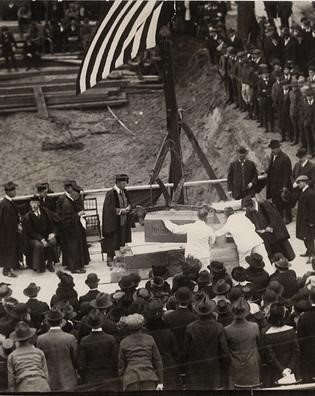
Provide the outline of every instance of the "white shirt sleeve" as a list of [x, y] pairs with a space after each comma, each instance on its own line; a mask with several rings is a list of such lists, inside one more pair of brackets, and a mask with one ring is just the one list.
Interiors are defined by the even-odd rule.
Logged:
[[217, 236], [221, 236], [229, 232], [229, 228], [227, 222], [225, 225], [218, 230], [216, 230], [215, 235]]
[[186, 224], [182, 225], [177, 225], [172, 222], [169, 220], [164, 220], [164, 224], [167, 229], [173, 233], [180, 234], [187, 234], [187, 226]]

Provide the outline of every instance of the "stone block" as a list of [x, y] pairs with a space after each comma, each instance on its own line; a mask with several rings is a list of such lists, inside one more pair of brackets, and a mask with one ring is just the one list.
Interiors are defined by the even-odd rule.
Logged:
[[[170, 210], [160, 211], [148, 213], [145, 218], [144, 222], [145, 242], [166, 242], [185, 243], [187, 240], [186, 235], [182, 235], [173, 233], [168, 230], [164, 225], [163, 220], [165, 219], [170, 220], [176, 224], [179, 225], [191, 223], [197, 220], [197, 211], [189, 210], [176, 210], [172, 209]], [[208, 218], [208, 224], [212, 226], [219, 223], [215, 212], [210, 212]]]

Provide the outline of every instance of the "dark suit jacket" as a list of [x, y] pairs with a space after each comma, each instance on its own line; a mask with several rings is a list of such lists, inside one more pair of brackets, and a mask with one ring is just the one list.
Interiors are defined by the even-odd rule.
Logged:
[[309, 186], [313, 189], [314, 189], [315, 183], [315, 166], [311, 161], [307, 160], [307, 163], [303, 167], [300, 162], [297, 162], [294, 166], [292, 173], [292, 177], [293, 181], [294, 182], [298, 176], [303, 175], [307, 175], [310, 180]]
[[172, 330], [177, 340], [179, 351], [183, 351], [184, 339], [187, 325], [192, 322], [196, 320], [196, 316], [187, 308], [177, 308], [175, 311], [167, 313], [165, 317], [165, 322], [166, 326]]
[[281, 150], [274, 160], [271, 156], [269, 167], [267, 173], [268, 173], [267, 184], [267, 198], [272, 198], [273, 201], [282, 201], [281, 196], [281, 192], [284, 187], [291, 189], [292, 187], [291, 181], [292, 167], [290, 158], [283, 152]]
[[82, 338], [78, 350], [78, 366], [79, 372], [85, 383], [93, 383], [93, 382], [110, 380], [117, 375], [118, 347], [114, 337], [103, 332], [94, 332]]
[[282, 297], [286, 299], [290, 298], [294, 295], [295, 295], [298, 290], [298, 286], [296, 274], [293, 270], [288, 270], [284, 272], [280, 272], [277, 270], [276, 272], [271, 275], [270, 276], [270, 281], [274, 281], [275, 280], [279, 282], [284, 288], [283, 292]]
[[286, 45], [284, 39], [283, 42], [283, 62], [285, 63], [289, 61], [292, 61], [294, 64], [296, 60], [296, 42], [295, 38], [291, 37], [289, 41], [288, 41]]
[[45, 208], [40, 208], [40, 216], [36, 216], [33, 211], [28, 212], [23, 219], [23, 232], [28, 240], [35, 240], [40, 241], [43, 239], [47, 239], [50, 233], [57, 233], [57, 229], [49, 213]]
[[40, 301], [35, 298], [30, 298], [26, 303], [30, 311], [31, 320], [36, 329], [39, 329], [42, 322], [44, 318], [44, 313], [48, 311], [49, 307], [47, 303]]
[[[256, 166], [254, 162], [246, 159], [243, 166], [239, 160], [233, 161], [230, 165], [228, 172], [228, 191], [232, 191], [232, 195], [234, 199], [240, 199], [247, 195], [251, 192], [254, 191], [256, 183], [257, 183], [258, 177]], [[250, 189], [246, 188], [250, 181], [254, 186]], [[242, 185], [242, 171], [244, 175], [244, 182], [245, 186]], [[245, 190], [242, 188], [245, 187]]]
[[[315, 238], [315, 193], [312, 189], [308, 188], [300, 194], [298, 202], [298, 207], [296, 221], [296, 236], [298, 239], [311, 238]], [[314, 225], [311, 227], [310, 225]]]
[[90, 302], [95, 299], [97, 295], [99, 292], [99, 290], [95, 289], [97, 290], [90, 290], [84, 295], [79, 297], [79, 305], [80, 305], [85, 302]]

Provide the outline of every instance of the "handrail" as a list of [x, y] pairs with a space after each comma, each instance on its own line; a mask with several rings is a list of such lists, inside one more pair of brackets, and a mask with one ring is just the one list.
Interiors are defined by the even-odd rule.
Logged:
[[[221, 179], [194, 181], [185, 182], [183, 187], [194, 187], [200, 185], [207, 184], [209, 185], [221, 183], [227, 183], [226, 177]], [[158, 189], [161, 187], [157, 184], [150, 185], [142, 185], [128, 186], [125, 188], [129, 191], [133, 191], [135, 190], [139, 191], [144, 190]], [[108, 188], [104, 188], [85, 190], [83, 192], [88, 195], [101, 193], [105, 193], [111, 190], [112, 187]], [[33, 195], [32, 193], [31, 195], [27, 195], [15, 197], [14, 200], [18, 201], [30, 199]], [[47, 194], [51, 197], [56, 197], [60, 196], [64, 194], [64, 192], [60, 192], [56, 193]], [[171, 188], [175, 185], [172, 183], [165, 183], [165, 187]], [[267, 177], [266, 174], [258, 176], [258, 179], [264, 179]]]

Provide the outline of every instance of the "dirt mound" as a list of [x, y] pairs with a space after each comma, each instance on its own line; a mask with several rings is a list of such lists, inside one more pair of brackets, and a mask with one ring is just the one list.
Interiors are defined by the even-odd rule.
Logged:
[[[128, 172], [131, 177], [130, 184], [148, 183], [150, 171], [154, 165], [156, 155], [166, 133], [166, 124], [164, 94], [159, 92], [141, 95], [130, 93], [128, 106], [114, 110], [116, 114], [136, 136], [133, 136], [120, 126], [106, 109], [102, 111], [50, 111], [51, 120], [42, 120], [35, 114], [18, 114], [1, 117], [0, 132], [0, 156], [4, 159], [1, 171], [0, 183], [4, 183], [8, 180], [14, 180], [20, 185], [19, 194], [31, 193], [36, 182], [48, 180], [55, 191], [61, 190], [64, 178], [75, 178], [85, 189], [112, 185], [114, 173]], [[184, 37], [177, 37], [174, 41], [175, 64], [178, 106], [183, 109], [184, 119], [194, 133], [212, 165], [217, 177], [225, 177], [229, 162], [235, 157], [235, 148], [241, 144], [247, 146], [250, 152], [249, 157], [253, 158], [262, 170], [267, 151], [267, 142], [277, 134], [265, 134], [257, 128], [255, 122], [243, 120], [244, 115], [224, 105], [224, 89], [216, 69], [209, 66], [208, 58], [203, 43]], [[206, 174], [183, 131], [181, 136], [184, 165], [188, 180], [197, 180], [208, 179]], [[74, 138], [85, 146], [82, 150], [72, 150], [42, 151], [42, 143], [56, 141], [66, 142]], [[189, 202], [194, 203], [209, 202], [209, 192], [212, 200], [217, 198], [211, 187], [203, 187], [189, 188], [187, 192]], [[166, 162], [161, 173], [162, 180], [167, 180], [169, 162]]]

